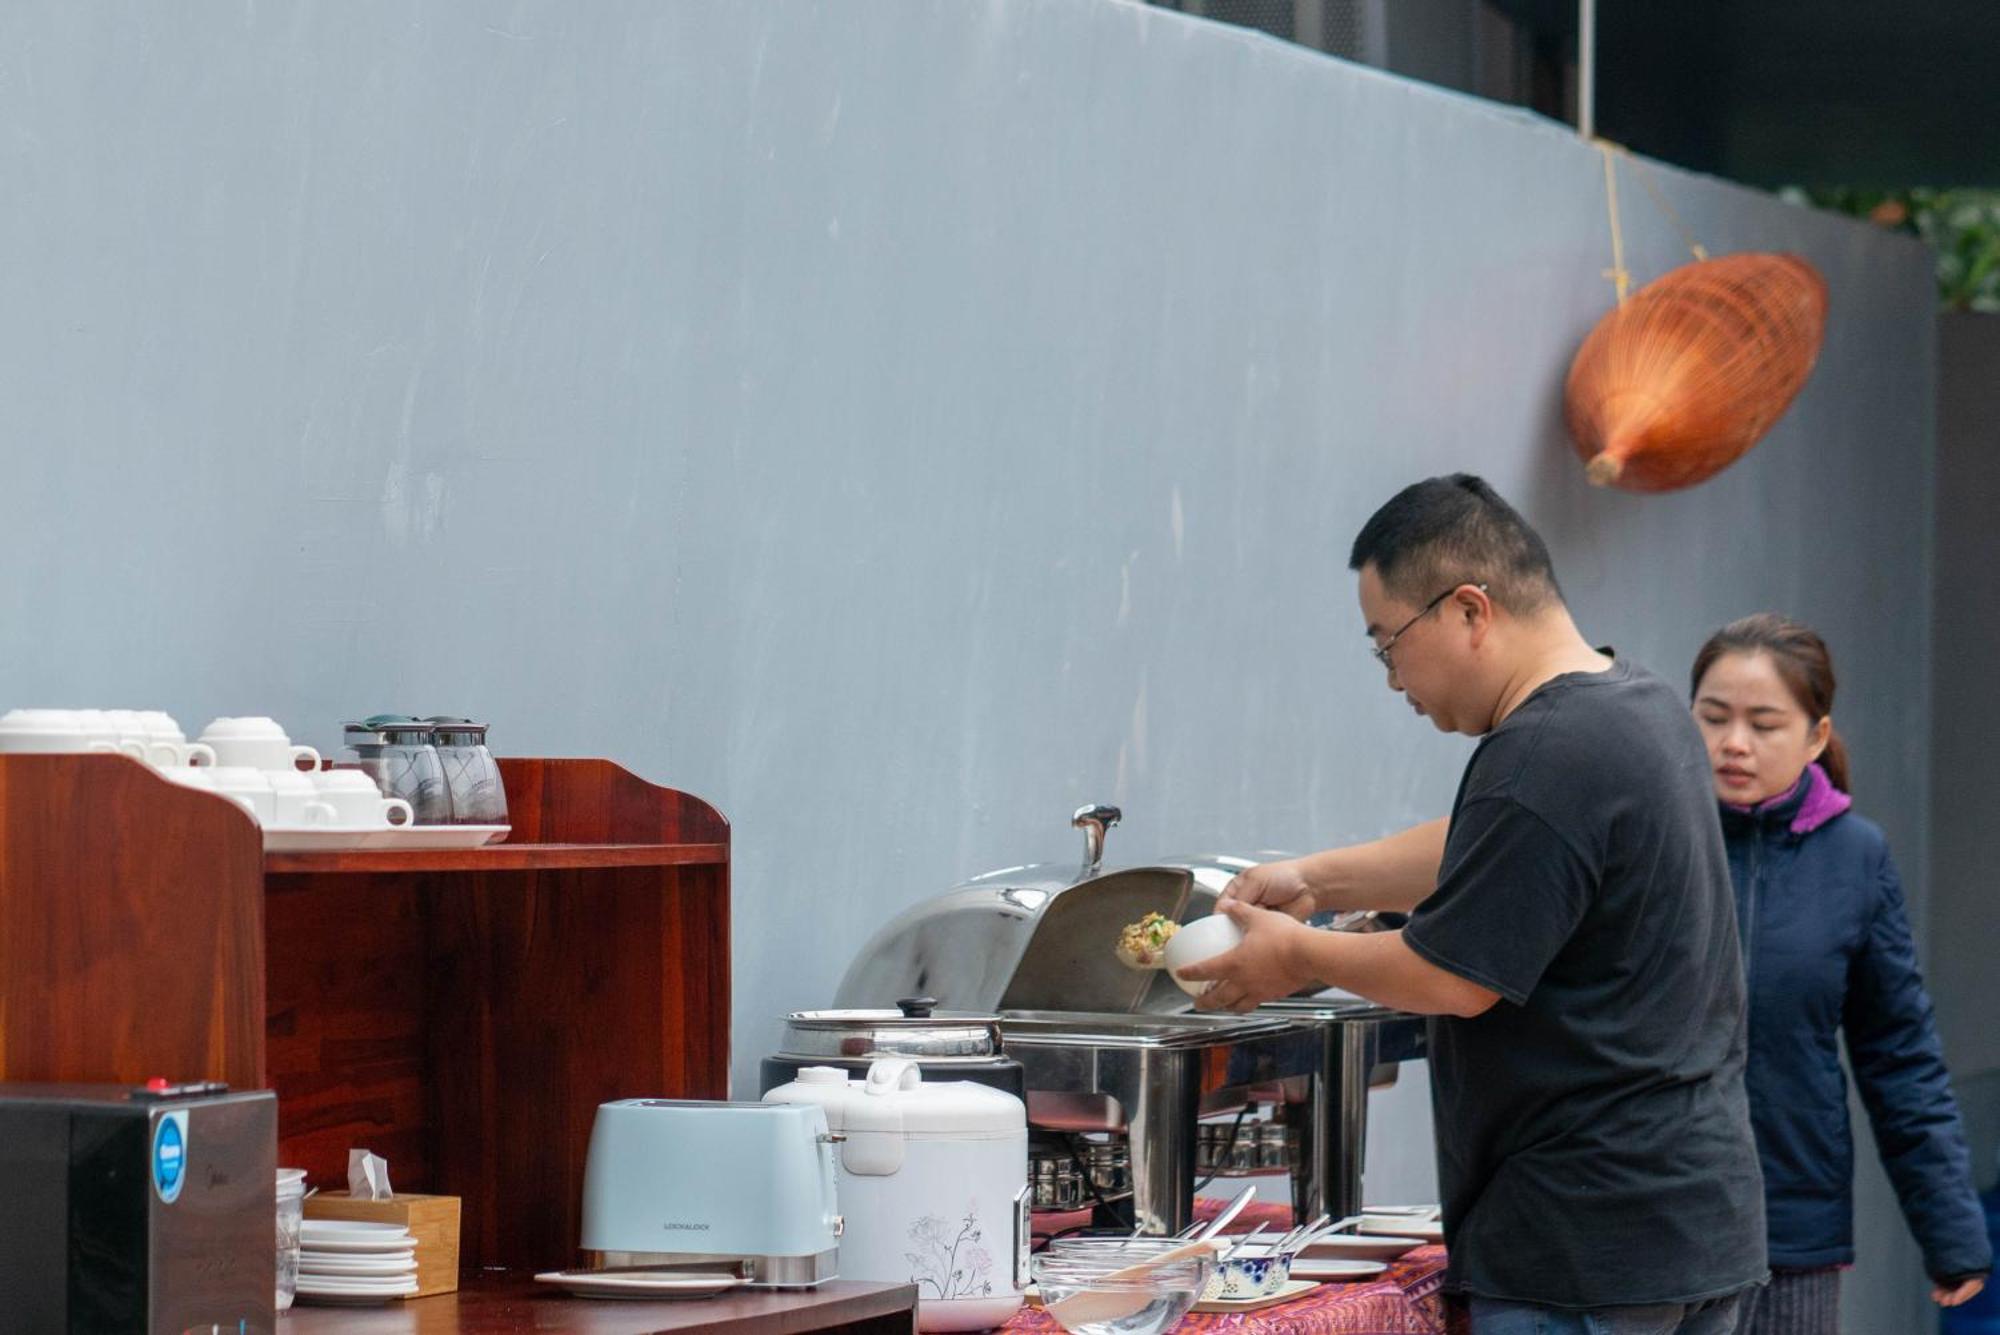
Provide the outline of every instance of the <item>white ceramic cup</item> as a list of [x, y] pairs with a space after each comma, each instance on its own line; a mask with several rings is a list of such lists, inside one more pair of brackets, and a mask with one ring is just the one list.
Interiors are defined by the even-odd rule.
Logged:
[[290, 771], [304, 768], [317, 769], [322, 761], [320, 755], [312, 746], [292, 745], [288, 735], [276, 721], [266, 716], [216, 718], [203, 731], [198, 741], [212, 750], [217, 765], [225, 767], [247, 767], [271, 771]]
[[46, 709], [12, 709], [0, 718], [0, 752], [25, 754], [76, 752], [88, 749], [88, 744], [74, 711]]
[[276, 797], [266, 773], [254, 767], [233, 765], [219, 765], [200, 771], [189, 771], [209, 775], [216, 791], [241, 803], [262, 826], [276, 823]]
[[177, 721], [163, 711], [136, 711], [134, 718], [135, 734], [145, 742], [148, 762], [163, 770], [187, 766], [213, 766], [218, 762], [214, 752], [207, 744], [188, 742]]
[[1163, 961], [1170, 975], [1183, 991], [1195, 996], [1201, 995], [1211, 984], [1205, 981], [1195, 982], [1182, 979], [1178, 970], [1232, 950], [1243, 941], [1243, 931], [1223, 913], [1215, 913], [1183, 925], [1167, 943], [1163, 953]]
[[263, 776], [273, 792], [274, 825], [283, 828], [324, 828], [340, 824], [337, 811], [333, 806], [321, 800], [312, 775], [295, 771], [263, 771]]
[[400, 798], [385, 798], [373, 778], [367, 773], [352, 769], [320, 770], [306, 777], [315, 787], [320, 801], [332, 807], [337, 814], [336, 824], [344, 828], [360, 828], [407, 827], [413, 823], [413, 812], [409, 802]]
[[74, 711], [79, 731], [84, 741], [83, 750], [123, 754], [142, 761], [147, 760], [145, 740], [131, 735], [127, 725], [134, 716], [125, 711], [85, 710]]
[[212, 767], [195, 768], [190, 766], [163, 771], [163, 776], [169, 781], [195, 790], [222, 796], [243, 809], [253, 820], [257, 820], [257, 811], [254, 803], [234, 793], [224, 793], [218, 789]]
[[143, 761], [146, 757], [144, 743], [126, 736], [111, 712], [96, 710], [15, 709], [0, 719], [0, 752], [47, 754], [93, 752], [124, 754]]

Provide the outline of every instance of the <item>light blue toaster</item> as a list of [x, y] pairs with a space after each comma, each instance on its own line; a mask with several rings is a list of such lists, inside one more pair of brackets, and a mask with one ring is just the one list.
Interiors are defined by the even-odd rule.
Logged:
[[583, 1190], [581, 1243], [592, 1267], [685, 1267], [736, 1272], [755, 1285], [801, 1289], [834, 1277], [841, 1223], [837, 1208], [834, 1145], [823, 1108], [813, 1105], [631, 1099], [599, 1105], [590, 1138]]

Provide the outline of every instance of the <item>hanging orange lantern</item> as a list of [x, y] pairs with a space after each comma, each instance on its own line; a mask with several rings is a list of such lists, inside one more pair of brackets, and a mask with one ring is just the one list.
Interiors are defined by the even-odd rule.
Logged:
[[1828, 302], [1826, 283], [1811, 263], [1789, 254], [1738, 254], [1687, 264], [1657, 279], [1607, 314], [1585, 339], [1570, 368], [1565, 392], [1567, 426], [1591, 483], [1644, 492], [1681, 489], [1712, 477], [1752, 447], [1786, 410], [1810, 374], [1822, 343]]

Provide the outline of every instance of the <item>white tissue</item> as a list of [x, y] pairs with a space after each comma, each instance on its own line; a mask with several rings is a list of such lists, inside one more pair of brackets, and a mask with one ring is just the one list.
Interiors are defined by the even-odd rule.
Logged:
[[363, 1149], [350, 1149], [348, 1175], [350, 1199], [380, 1201], [390, 1199], [392, 1195], [386, 1160]]

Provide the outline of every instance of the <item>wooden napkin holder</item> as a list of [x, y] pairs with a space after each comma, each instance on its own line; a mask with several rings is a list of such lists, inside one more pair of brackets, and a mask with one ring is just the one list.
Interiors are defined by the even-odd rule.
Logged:
[[459, 1286], [459, 1245], [461, 1206], [460, 1197], [396, 1192], [388, 1201], [354, 1200], [347, 1192], [317, 1192], [304, 1200], [304, 1217], [396, 1224], [407, 1228], [416, 1239], [419, 1290], [408, 1297], [423, 1297], [456, 1291]]

